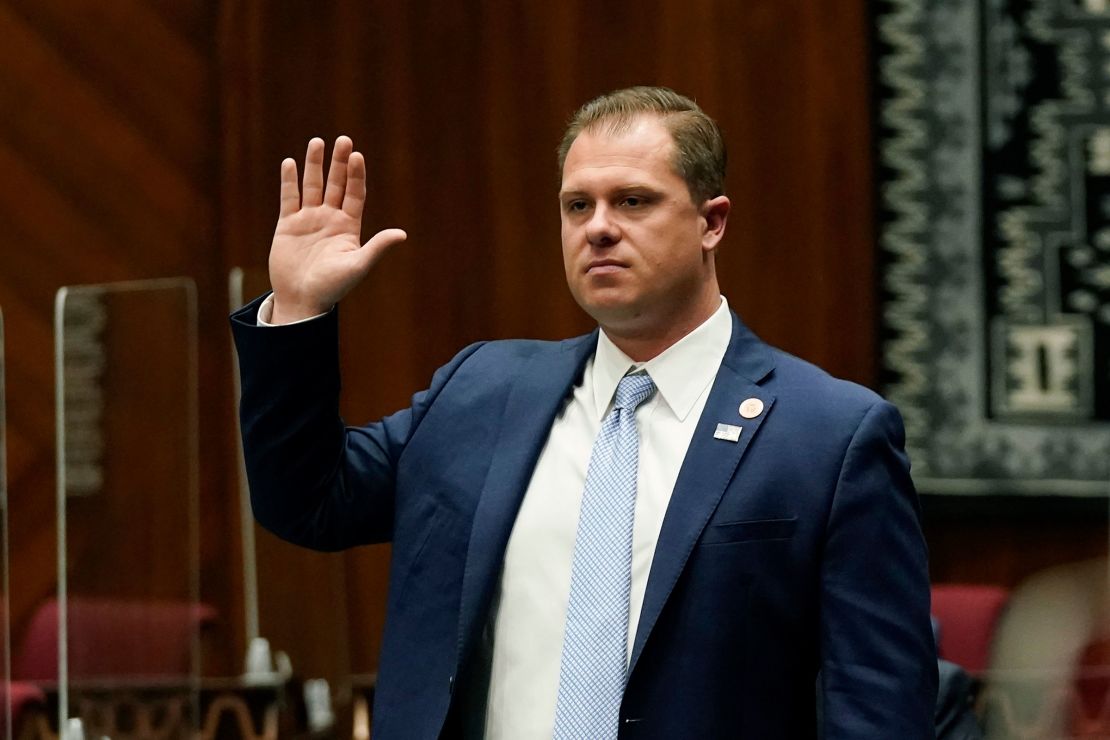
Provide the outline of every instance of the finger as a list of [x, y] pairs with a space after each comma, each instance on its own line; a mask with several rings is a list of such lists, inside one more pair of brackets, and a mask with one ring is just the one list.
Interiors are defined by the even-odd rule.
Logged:
[[350, 138], [346, 136], [341, 136], [336, 139], [333, 149], [333, 155], [329, 169], [324, 199], [324, 204], [337, 208], [342, 207], [347, 181], [348, 160], [353, 148], [353, 144]]
[[303, 196], [302, 203], [304, 207], [317, 206], [322, 203], [323, 189], [323, 171], [324, 141], [319, 138], [314, 138], [309, 141], [307, 149], [302, 194]]
[[364, 157], [358, 152], [352, 152], [348, 161], [346, 177], [346, 187], [342, 203], [342, 208], [345, 213], [354, 218], [361, 219], [366, 197], [366, 169]]
[[364, 244], [362, 248], [352, 254], [356, 255], [361, 264], [362, 272], [368, 271], [381, 257], [389, 248], [406, 240], [407, 236], [405, 231], [395, 228], [381, 230]]
[[291, 158], [287, 158], [281, 162], [280, 173], [280, 195], [279, 218], [291, 215], [299, 210], [300, 204], [300, 194], [297, 179], [297, 166], [295, 160]]

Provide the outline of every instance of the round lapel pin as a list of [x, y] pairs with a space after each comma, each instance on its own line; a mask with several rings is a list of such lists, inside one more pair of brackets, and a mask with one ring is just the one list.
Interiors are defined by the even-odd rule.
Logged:
[[764, 411], [764, 404], [760, 399], [752, 397], [743, 401], [739, 407], [739, 412], [740, 416], [746, 419], [752, 419], [757, 417]]

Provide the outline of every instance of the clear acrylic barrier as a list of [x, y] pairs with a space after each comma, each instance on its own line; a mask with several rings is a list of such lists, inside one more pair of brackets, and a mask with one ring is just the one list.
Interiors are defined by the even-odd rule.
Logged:
[[[0, 738], [12, 738], [14, 725], [23, 720], [23, 716], [16, 718], [13, 714], [13, 705], [30, 704], [39, 704], [39, 698], [34, 687], [13, 688], [10, 670], [10, 654], [11, 636], [9, 616], [8, 540], [7, 517], [8, 510], [6, 413], [5, 398], [5, 345], [3, 315], [0, 311], [0, 590], [0, 658], [0, 676], [2, 692], [0, 699]], [[24, 693], [30, 694], [24, 699]]]
[[[1107, 498], [1056, 502], [1049, 499], [1036, 503], [1047, 515], [1013, 523], [1011, 537], [1022, 541], [1004, 542], [987, 532], [981, 550], [965, 552], [969, 567], [978, 562], [993, 562], [996, 568], [1020, 568], [1021, 576], [1011, 584], [934, 584], [933, 613], [939, 620], [941, 657], [964, 667], [970, 675], [974, 711], [987, 740], [1054, 740], [1110, 737], [1110, 566], [1106, 539], [1110, 534], [1110, 486], [1107, 482]], [[961, 685], [942, 665], [942, 701], [948, 688], [947, 705], [950, 711], [966, 692], [952, 691]], [[999, 517], [1015, 516], [999, 509]], [[991, 546], [1003, 548], [1001, 552], [990, 552]]]
[[36, 666], [23, 666], [23, 671], [44, 681], [57, 680], [59, 727], [72, 727], [71, 718], [80, 718], [86, 735], [185, 736], [198, 727], [200, 644], [202, 630], [217, 619], [216, 611], [199, 600], [197, 372], [197, 314], [195, 285], [187, 278], [66, 287], [57, 292], [55, 309], [57, 432], [58, 587], [56, 600], [39, 605], [25, 639], [40, 642]]
[[[245, 473], [240, 465], [240, 491], [243, 552], [244, 633], [250, 646], [245, 667], [248, 675], [271, 670], [282, 670], [286, 657], [295, 674], [305, 679], [305, 700], [308, 729], [320, 731], [337, 721], [335, 716], [346, 716], [351, 697], [349, 632], [347, 613], [345, 562], [341, 554], [315, 552], [286, 543], [258, 526], [252, 516]], [[230, 308], [235, 311], [250, 300], [270, 290], [267, 274], [262, 270], [246, 270], [235, 268], [229, 278]], [[238, 370], [236, 366], [234, 375], [236, 387], [236, 410], [238, 406]]]

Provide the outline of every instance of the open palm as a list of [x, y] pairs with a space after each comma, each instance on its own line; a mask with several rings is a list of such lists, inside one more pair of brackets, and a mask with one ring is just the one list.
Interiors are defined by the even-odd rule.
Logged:
[[286, 323], [323, 313], [341, 299], [364, 277], [386, 249], [407, 237], [401, 229], [387, 229], [379, 232], [362, 245], [360, 236], [362, 215], [366, 197], [366, 165], [361, 154], [353, 151], [351, 139], [342, 135], [336, 140], [325, 186], [323, 176], [324, 142], [316, 137], [309, 142], [306, 156], [303, 186], [299, 187], [295, 160], [285, 159], [281, 166], [281, 196], [279, 216], [269, 257], [269, 272], [274, 295], [273, 323]]

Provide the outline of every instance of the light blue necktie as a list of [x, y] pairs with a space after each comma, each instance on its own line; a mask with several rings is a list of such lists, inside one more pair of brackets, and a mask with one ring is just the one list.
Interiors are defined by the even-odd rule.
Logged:
[[562, 652], [554, 731], [555, 740], [615, 740], [618, 734], [620, 705], [625, 687], [633, 525], [637, 486], [639, 440], [635, 420], [635, 409], [655, 392], [655, 384], [646, 373], [623, 376], [617, 387], [612, 410], [606, 415], [592, 450], [583, 495], [573, 557], [570, 592]]

